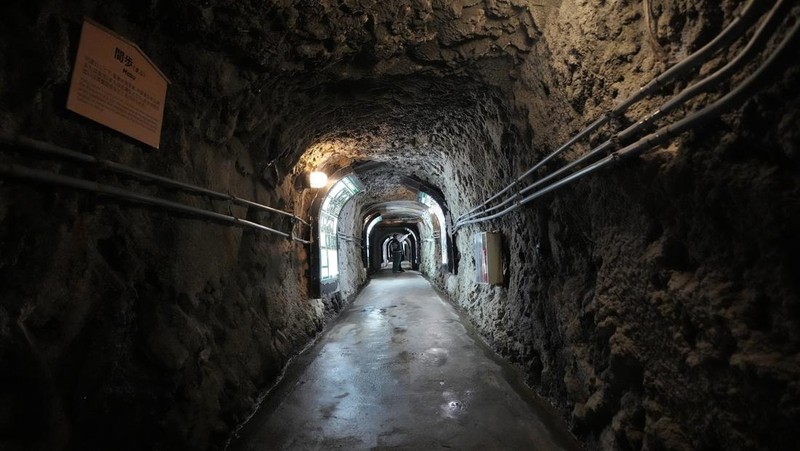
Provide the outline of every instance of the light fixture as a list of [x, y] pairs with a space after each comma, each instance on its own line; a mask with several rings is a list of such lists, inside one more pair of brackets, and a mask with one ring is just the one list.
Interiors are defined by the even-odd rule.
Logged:
[[326, 186], [328, 180], [327, 176], [324, 172], [314, 171], [309, 174], [309, 184], [311, 188], [322, 188]]

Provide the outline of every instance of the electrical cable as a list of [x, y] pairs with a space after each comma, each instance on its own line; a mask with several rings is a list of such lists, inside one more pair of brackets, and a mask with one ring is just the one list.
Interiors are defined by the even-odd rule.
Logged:
[[585, 176], [603, 167], [640, 154], [645, 151], [657, 146], [721, 114], [743, 99], [751, 87], [765, 74], [778, 58], [789, 46], [800, 30], [800, 21], [797, 17], [797, 10], [795, 10], [794, 24], [777, 47], [755, 72], [727, 94], [715, 102], [696, 112], [674, 123], [663, 127], [658, 130], [586, 167], [573, 174], [546, 187], [526, 197], [502, 211], [486, 217], [465, 221], [456, 225], [456, 229], [463, 226], [498, 218], [538, 198]]
[[[779, 0], [770, 11], [764, 20], [757, 29], [743, 50], [732, 60], [720, 69], [679, 93], [641, 120], [625, 129], [582, 156], [543, 178], [523, 188], [516, 193], [502, 202], [479, 213], [476, 213], [465, 219], [476, 219], [501, 208], [517, 199], [522, 195], [561, 175], [582, 163], [610, 149], [616, 143], [630, 139], [633, 135], [676, 109], [687, 101], [721, 82], [723, 78], [731, 75], [733, 71], [743, 66], [759, 44], [767, 38], [766, 33], [786, 0]], [[461, 220], [457, 225], [465, 221]]]
[[712, 40], [677, 64], [673, 66], [652, 80], [614, 108], [608, 111], [561, 146], [525, 172], [504, 188], [477, 206], [458, 217], [456, 223], [475, 215], [480, 210], [513, 188], [553, 158], [565, 151], [613, 118], [622, 114], [632, 105], [651, 95], [661, 86], [671, 80], [704, 63], [724, 45], [735, 38], [744, 31], [759, 9], [766, 2], [754, 0], [750, 0], [734, 17], [725, 29]]
[[22, 136], [12, 136], [5, 134], [0, 134], [0, 142], [10, 146], [20, 146], [46, 154], [72, 160], [80, 163], [96, 165], [100, 168], [154, 182], [163, 185], [224, 200], [228, 200], [238, 204], [287, 216], [306, 225], [310, 225], [307, 221], [289, 212], [280, 210], [232, 195], [189, 184], [154, 174], [108, 160], [100, 159], [90, 155], [41, 141]]
[[171, 201], [137, 193], [127, 190], [82, 179], [62, 175], [38, 169], [28, 168], [20, 165], [9, 163], [0, 163], [0, 175], [65, 187], [92, 192], [102, 196], [122, 199], [133, 202], [149, 205], [239, 226], [279, 235], [304, 244], [310, 244], [311, 242], [296, 237], [292, 234], [279, 231], [248, 220], [243, 219], [230, 215], [226, 215]]

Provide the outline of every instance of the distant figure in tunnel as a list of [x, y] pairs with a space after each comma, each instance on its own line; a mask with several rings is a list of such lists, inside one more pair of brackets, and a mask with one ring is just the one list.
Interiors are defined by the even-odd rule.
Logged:
[[398, 235], [394, 234], [388, 245], [389, 251], [390, 251], [393, 263], [392, 273], [400, 272], [404, 272], [401, 266], [401, 262], [403, 253], [403, 248], [402, 244], [400, 240], [398, 240]]

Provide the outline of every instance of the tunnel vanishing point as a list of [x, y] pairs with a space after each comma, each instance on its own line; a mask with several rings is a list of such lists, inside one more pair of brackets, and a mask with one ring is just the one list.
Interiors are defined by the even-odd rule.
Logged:
[[[520, 371], [529, 386], [554, 407], [582, 446], [591, 450], [796, 450], [800, 414], [800, 76], [797, 2], [785, 0], [322, 0], [318, 1], [190, 0], [5, 0], [0, 8], [0, 448], [5, 450], [114, 449], [224, 449], [232, 433], [247, 420], [289, 361], [325, 330], [388, 259], [387, 240], [394, 234], [405, 236], [406, 262], [442, 291], [496, 352]], [[66, 108], [85, 18], [137, 44], [169, 81], [157, 149]], [[498, 282], [480, 284], [474, 241], [481, 231], [500, 236]], [[325, 187], [310, 188], [312, 170], [328, 175]]]

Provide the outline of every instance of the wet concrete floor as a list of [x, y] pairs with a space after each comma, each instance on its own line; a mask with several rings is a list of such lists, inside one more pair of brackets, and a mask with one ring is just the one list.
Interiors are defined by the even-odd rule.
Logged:
[[393, 274], [387, 270], [376, 275], [340, 319], [315, 345], [291, 364], [284, 378], [265, 400], [260, 410], [239, 432], [239, 437], [231, 442], [230, 450], [429, 449], [500, 450], [576, 450], [580, 448], [550, 408], [519, 381], [519, 373], [504, 363], [477, 338], [471, 326], [416, 272]]

